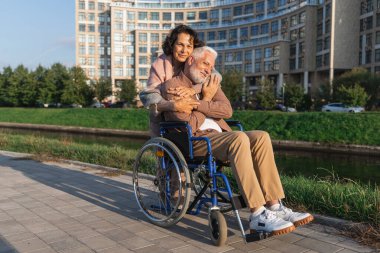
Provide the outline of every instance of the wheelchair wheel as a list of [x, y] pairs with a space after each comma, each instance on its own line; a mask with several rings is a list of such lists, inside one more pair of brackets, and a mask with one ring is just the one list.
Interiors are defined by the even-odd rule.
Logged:
[[[191, 178], [193, 185], [193, 189], [196, 195], [198, 195], [201, 191], [204, 186], [208, 184], [211, 179], [210, 178], [207, 171], [206, 170], [201, 170], [197, 172], [191, 172]], [[229, 212], [233, 209], [228, 197], [227, 194], [220, 191], [217, 192], [218, 200], [218, 204], [221, 213]], [[207, 198], [211, 198], [210, 190], [210, 186], [203, 195], [203, 196]], [[223, 188], [224, 188], [224, 182], [221, 181], [223, 180], [218, 180], [218, 187]], [[208, 208], [212, 207], [210, 202], [205, 202], [204, 205]]]
[[139, 206], [143, 213], [152, 223], [162, 227], [167, 227], [175, 224], [185, 215], [188, 208], [191, 194], [190, 181], [190, 176], [187, 164], [182, 154], [176, 146], [170, 141], [161, 137], [157, 137], [147, 141], [137, 155], [134, 166], [133, 175], [133, 181], [135, 196]]
[[212, 242], [217, 246], [224, 246], [227, 239], [227, 226], [226, 221], [222, 213], [218, 210], [211, 210], [209, 214], [209, 222], [210, 234]]

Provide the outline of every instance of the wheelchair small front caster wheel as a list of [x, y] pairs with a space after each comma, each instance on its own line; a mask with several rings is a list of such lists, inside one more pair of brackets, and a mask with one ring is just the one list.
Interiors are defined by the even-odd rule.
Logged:
[[218, 210], [214, 210], [209, 213], [209, 218], [208, 216], [209, 222], [210, 234], [212, 242], [217, 246], [221, 246], [225, 245], [227, 238], [227, 226], [226, 221], [222, 213]]

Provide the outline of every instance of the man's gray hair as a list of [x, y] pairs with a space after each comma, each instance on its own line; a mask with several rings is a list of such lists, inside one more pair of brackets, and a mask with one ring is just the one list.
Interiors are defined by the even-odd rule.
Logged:
[[203, 56], [204, 53], [207, 52], [211, 53], [214, 57], [214, 61], [217, 57], [218, 53], [212, 48], [207, 46], [202, 46], [204, 47], [199, 47], [194, 49], [191, 55], [192, 56], [196, 59], [197, 59]]

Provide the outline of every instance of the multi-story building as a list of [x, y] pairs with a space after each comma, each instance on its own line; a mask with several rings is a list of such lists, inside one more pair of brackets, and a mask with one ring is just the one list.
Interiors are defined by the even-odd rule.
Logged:
[[380, 49], [380, 29], [374, 28], [380, 25], [380, 0], [133, 0], [76, 0], [76, 61], [86, 72], [90, 80], [103, 77], [111, 78], [115, 90], [123, 79], [135, 78], [141, 90], [146, 84], [151, 64], [161, 51], [161, 44], [170, 30], [178, 24], [187, 24], [198, 31], [201, 39], [220, 53], [215, 66], [221, 72], [234, 68], [244, 73], [248, 91], [253, 92], [257, 87], [258, 80], [267, 77], [275, 83], [279, 94], [284, 82], [296, 82], [304, 87], [305, 92], [315, 92], [322, 82], [331, 81], [335, 76], [356, 66], [362, 66], [374, 71], [380, 71]]

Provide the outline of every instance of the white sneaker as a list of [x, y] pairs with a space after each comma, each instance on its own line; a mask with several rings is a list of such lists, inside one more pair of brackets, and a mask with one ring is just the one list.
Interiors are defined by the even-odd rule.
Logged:
[[279, 205], [274, 205], [277, 207], [274, 211], [272, 207], [271, 206], [270, 210], [275, 213], [276, 216], [286, 221], [292, 222], [296, 227], [298, 226], [307, 224], [311, 222], [314, 218], [311, 214], [307, 213], [295, 212], [292, 211], [292, 209], [286, 207], [281, 204], [277, 204]]
[[277, 217], [275, 213], [267, 209], [263, 208], [263, 212], [261, 214], [257, 215], [252, 215], [251, 213], [250, 220], [250, 231], [251, 233], [262, 232], [266, 232], [271, 234], [272, 235], [277, 235], [286, 234], [291, 232], [295, 230], [295, 226], [290, 222]]

